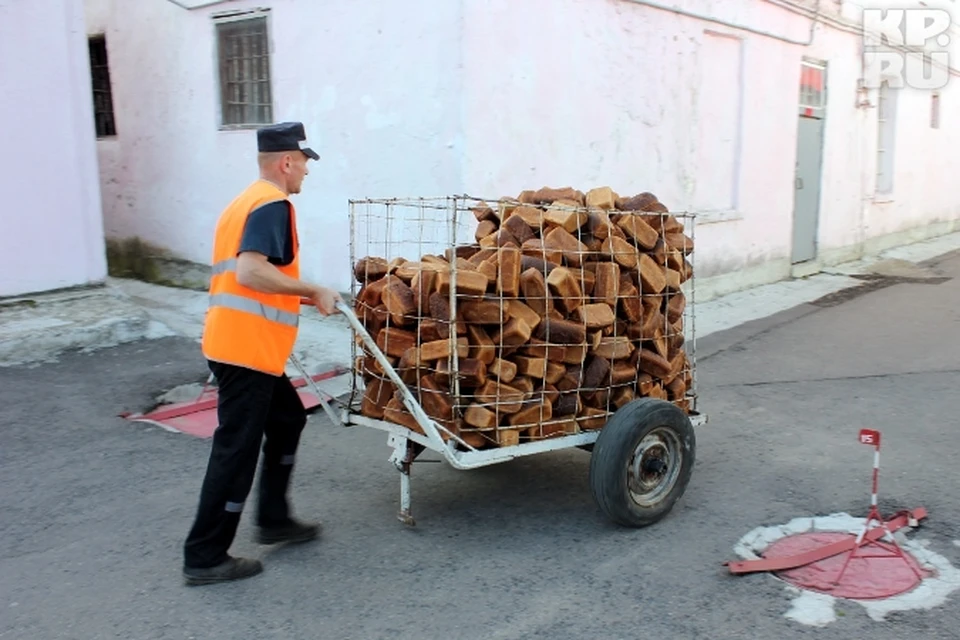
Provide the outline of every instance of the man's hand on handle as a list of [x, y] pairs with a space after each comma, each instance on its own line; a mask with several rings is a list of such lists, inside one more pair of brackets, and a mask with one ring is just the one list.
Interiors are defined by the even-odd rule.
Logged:
[[307, 298], [311, 304], [313, 304], [323, 316], [328, 316], [332, 314], [339, 313], [335, 306], [337, 302], [342, 302], [342, 298], [338, 292], [332, 289], [320, 286], [315, 286], [312, 292]]

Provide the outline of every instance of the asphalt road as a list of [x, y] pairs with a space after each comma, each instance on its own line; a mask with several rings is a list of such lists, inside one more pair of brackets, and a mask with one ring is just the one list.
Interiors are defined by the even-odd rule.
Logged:
[[[306, 546], [272, 549], [254, 545], [246, 516], [233, 552], [263, 558], [267, 571], [250, 581], [199, 588], [182, 587], [180, 545], [193, 513], [210, 443], [116, 418], [121, 410], [144, 410], [156, 395], [178, 384], [202, 380], [206, 373], [195, 344], [171, 338], [66, 358], [57, 364], [0, 371], [0, 638], [172, 638], [419, 638], [827, 638], [896, 637], [957, 638], [960, 592], [934, 610], [896, 613], [877, 623], [856, 602], [841, 602], [838, 620], [819, 630], [784, 618], [792, 598], [771, 575], [729, 576], [721, 563], [735, 558], [732, 547], [741, 536], [758, 526], [842, 511], [864, 516], [869, 502], [870, 451], [855, 441], [859, 427], [879, 428], [885, 437], [880, 506], [886, 511], [925, 505], [931, 518], [910, 536], [928, 540], [931, 548], [960, 567], [960, 510], [955, 388], [960, 384], [960, 279], [938, 284], [897, 283], [832, 305], [807, 305], [700, 342], [700, 407], [711, 419], [698, 433], [698, 463], [687, 494], [667, 519], [645, 530], [621, 530], [607, 523], [593, 504], [588, 485], [589, 454], [579, 450], [543, 455], [466, 473], [428, 462], [414, 466], [414, 530], [397, 523], [398, 477], [390, 465], [383, 433], [332, 426], [321, 412], [310, 417], [295, 475], [294, 504], [298, 515], [325, 521], [324, 539]], [[950, 277], [960, 275], [960, 258], [951, 258], [938, 265]]]

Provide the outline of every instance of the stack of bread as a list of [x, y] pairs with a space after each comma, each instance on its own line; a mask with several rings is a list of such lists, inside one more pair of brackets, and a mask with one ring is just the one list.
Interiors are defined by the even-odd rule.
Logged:
[[[680, 286], [694, 275], [689, 258], [694, 246], [681, 221], [648, 191], [625, 199], [606, 186], [583, 192], [571, 188], [530, 190], [495, 203], [475, 202], [472, 211], [476, 219], [475, 242], [448, 248], [444, 255], [424, 255], [414, 259], [365, 256], [354, 264], [354, 275], [361, 286], [353, 304], [359, 318], [429, 417], [474, 447], [504, 446], [602, 427], [613, 412], [637, 397], [659, 397], [689, 411], [693, 371], [684, 348], [685, 296]], [[360, 411], [365, 415], [422, 430], [373, 356], [366, 349], [355, 365], [366, 383]]]

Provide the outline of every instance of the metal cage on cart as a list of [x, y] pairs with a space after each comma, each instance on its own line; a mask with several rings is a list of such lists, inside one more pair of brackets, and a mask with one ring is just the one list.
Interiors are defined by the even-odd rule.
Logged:
[[707, 420], [697, 409], [694, 267], [695, 215], [668, 211], [651, 194], [629, 210], [566, 198], [530, 202], [462, 196], [350, 200], [352, 305], [337, 305], [353, 329], [353, 381], [348, 403], [338, 418], [344, 423], [387, 431], [392, 461], [401, 473], [401, 521], [414, 524], [410, 509], [410, 467], [425, 448], [439, 453], [455, 469], [472, 469], [534, 454], [576, 447], [592, 451], [590, 481], [597, 504], [611, 519], [626, 526], [645, 526], [663, 518], [684, 491], [695, 461], [695, 427]]

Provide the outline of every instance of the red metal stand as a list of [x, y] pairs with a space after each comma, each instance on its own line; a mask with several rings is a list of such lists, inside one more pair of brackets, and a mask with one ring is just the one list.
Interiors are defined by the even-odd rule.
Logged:
[[[898, 513], [889, 522], [883, 519], [878, 508], [879, 458], [881, 435], [879, 431], [864, 429], [859, 432], [859, 442], [875, 447], [871, 505], [865, 525], [856, 538], [843, 540], [787, 557], [762, 557], [758, 559], [723, 563], [731, 573], [738, 575], [759, 572], [778, 572], [806, 566], [846, 553], [847, 557], [836, 578], [830, 583], [835, 587], [839, 584], [853, 558], [899, 558], [910, 567], [911, 571], [920, 579], [924, 577], [909, 560], [892, 535], [893, 531], [906, 527], [916, 527], [922, 519], [927, 518], [927, 511], [922, 507]], [[885, 554], [867, 554], [862, 552], [862, 548], [872, 544], [884, 550]], [[883, 542], [883, 538], [889, 538], [890, 543]], [[878, 526], [871, 526], [875, 522]]]
[[[859, 434], [859, 442], [874, 446], [874, 457], [871, 504], [866, 521], [863, 528], [858, 535], [853, 548], [849, 551], [846, 559], [839, 573], [832, 582], [834, 586], [838, 585], [843, 576], [854, 557], [867, 558], [898, 558], [908, 565], [917, 577], [923, 579], [922, 575], [907, 559], [902, 549], [896, 541], [878, 509], [879, 455], [880, 457], [881, 434], [878, 430], [862, 429]], [[875, 521], [884, 530], [884, 534], [876, 539], [866, 534], [872, 529], [871, 524]], [[884, 551], [884, 553], [869, 554], [860, 552], [867, 545], [874, 545]], [[880, 541], [885, 537], [889, 539], [889, 543]]]

